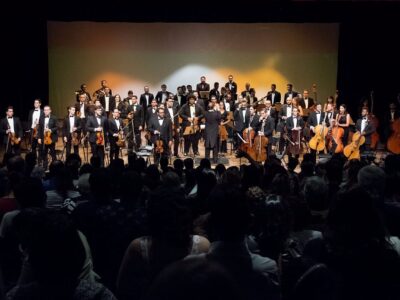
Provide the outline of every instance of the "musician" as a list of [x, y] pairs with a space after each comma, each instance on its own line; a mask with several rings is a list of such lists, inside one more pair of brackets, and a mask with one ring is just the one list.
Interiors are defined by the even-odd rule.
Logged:
[[200, 80], [202, 81], [196, 85], [196, 90], [200, 95], [200, 91], [210, 91], [210, 86], [207, 82], [206, 84], [206, 78], [205, 76], [201, 76]]
[[123, 128], [122, 119], [120, 119], [120, 112], [116, 107], [113, 112], [112, 116], [113, 117], [108, 120], [108, 139], [110, 143], [110, 160], [118, 159], [119, 158], [120, 148], [117, 144], [119, 137], [120, 132], [122, 132]]
[[[68, 115], [64, 120], [62, 134], [63, 132], [63, 140], [65, 144], [66, 153], [67, 157], [71, 152], [72, 138], [74, 131], [77, 135], [77, 137], [80, 141], [81, 131], [81, 123], [80, 118], [75, 115], [75, 106], [70, 106], [68, 109]], [[73, 145], [74, 153], [75, 154], [79, 154], [79, 145]]]
[[326, 103], [324, 105], [323, 111], [326, 112], [327, 110], [328, 103], [329, 105], [330, 103], [333, 109], [333, 111], [336, 111], [336, 102], [334, 97], [333, 96], [329, 96], [327, 99]]
[[80, 94], [85, 94], [86, 96], [86, 101], [92, 100], [91, 99], [90, 93], [87, 90], [87, 86], [86, 84], [82, 84], [80, 87], [80, 90], [78, 90], [75, 92], [76, 96], [76, 101], [79, 103], [80, 102], [79, 97]]
[[132, 105], [128, 106], [128, 110], [127, 108], [128, 113], [132, 112], [133, 114], [134, 133], [135, 139], [135, 147], [136, 151], [138, 151], [141, 145], [141, 131], [143, 130], [144, 122], [144, 110], [142, 106], [138, 104], [138, 100], [136, 95], [135, 94], [132, 98]]
[[148, 86], [144, 86], [144, 93], [140, 95], [140, 104], [144, 110], [144, 112], [146, 112], [148, 107], [150, 106], [153, 99], [154, 99], [154, 96], [151, 92], [150, 94], [149, 88]]
[[347, 113], [347, 108], [345, 104], [341, 104], [339, 107], [339, 114], [337, 114], [336, 118], [336, 122], [338, 126], [343, 128], [344, 130], [343, 141], [343, 145], [346, 146], [348, 142], [349, 130], [350, 122], [351, 118], [349, 113]]
[[[292, 112], [292, 116], [288, 117], [286, 121], [286, 126], [289, 137], [292, 141], [293, 142], [297, 142], [292, 140], [293, 135], [294, 137], [294, 132], [292, 131], [297, 131], [297, 134], [301, 135], [305, 124], [304, 120], [300, 117], [299, 112], [297, 107], [293, 107]], [[289, 152], [289, 156], [294, 154]], [[300, 156], [297, 153], [296, 157]]]
[[326, 115], [325, 121], [326, 119], [326, 125], [329, 126], [330, 126], [330, 121], [333, 119], [337, 120], [336, 119], [337, 114], [336, 113], [334, 110], [334, 105], [331, 103], [327, 103], [325, 111], [325, 117]]
[[248, 126], [250, 118], [250, 111], [247, 107], [247, 101], [244, 99], [242, 99], [234, 113], [234, 122], [235, 130], [237, 134], [235, 136], [234, 135], [236, 142], [236, 148], [237, 148], [241, 145], [242, 141], [240, 138], [236, 138], [239, 133], [241, 137], [244, 129]]
[[249, 109], [250, 115], [249, 120], [248, 127], [251, 127], [248, 129], [254, 129], [256, 131], [258, 130], [259, 124], [259, 115], [257, 113], [256, 109], [252, 106], [251, 105]]
[[94, 106], [89, 109], [93, 109], [92, 110], [90, 113], [90, 115], [94, 116], [95, 114], [95, 110], [96, 112], [97, 108], [100, 108], [101, 110], [101, 115], [107, 118], [108, 118], [108, 115], [105, 110], [100, 101], [101, 100], [96, 100]]
[[105, 145], [107, 141], [108, 123], [106, 116], [102, 116], [102, 109], [100, 106], [95, 108], [95, 115], [88, 118], [87, 125], [87, 129], [89, 133], [89, 140], [91, 147], [92, 155], [100, 158], [102, 168], [104, 164]]
[[211, 99], [212, 96], [215, 96], [219, 101], [221, 94], [220, 96], [219, 87], [219, 82], [215, 82], [214, 84], [214, 88], [210, 90], [209, 98]]
[[361, 113], [362, 117], [356, 121], [356, 129], [361, 135], [365, 137], [365, 142], [364, 144], [360, 146], [360, 149], [361, 153], [365, 151], [370, 151], [371, 149], [371, 138], [372, 134], [376, 131], [376, 129], [373, 124], [374, 123], [370, 121], [368, 108], [363, 108]]
[[173, 98], [175, 105], [178, 109], [183, 106], [186, 102], [187, 97], [184, 92], [183, 87], [186, 87], [184, 86], [179, 86], [177, 89], [177, 93]]
[[98, 99], [103, 107], [107, 117], [114, 111], [115, 105], [115, 101], [110, 92], [112, 91], [107, 87], [105, 87], [104, 90], [104, 94], [99, 97]]
[[272, 107], [272, 103], [270, 99], [267, 98], [267, 100], [265, 100], [265, 113], [276, 121], [277, 119], [277, 113], [274, 107]]
[[[229, 136], [229, 131], [227, 127], [227, 124], [232, 120], [229, 120], [228, 115], [228, 110], [227, 112], [223, 101], [220, 101], [219, 104], [219, 111], [221, 115], [221, 121], [220, 125], [225, 127]], [[219, 153], [220, 153], [224, 156], [227, 152], [227, 140], [221, 140], [220, 136], [219, 138]]]
[[279, 143], [279, 147], [281, 151], [284, 147], [286, 143], [283, 134], [287, 119], [291, 116], [292, 116], [292, 98], [289, 97], [284, 99], [286, 99], [286, 104], [284, 104], [279, 112], [279, 122], [277, 125], [277, 131], [281, 133]]
[[270, 100], [273, 107], [277, 103], [281, 103], [281, 93], [276, 90], [276, 84], [271, 84], [271, 89], [267, 94], [267, 100]]
[[42, 109], [41, 108], [41, 100], [39, 99], [35, 99], [34, 102], [34, 109], [30, 110], [28, 117], [28, 124], [30, 124], [30, 132], [31, 150], [33, 153], [37, 153], [37, 148], [39, 120], [44, 114]]
[[[48, 161], [47, 156], [49, 152], [53, 162], [56, 158], [55, 145], [58, 140], [57, 118], [51, 114], [51, 106], [44, 106], [44, 113], [43, 117], [39, 121], [39, 135], [38, 144], [41, 145], [43, 166], [46, 171], [48, 165]], [[45, 138], [49, 134], [51, 138], [51, 144], [46, 144]]]
[[163, 144], [163, 151], [161, 155], [157, 152], [157, 148], [155, 147], [155, 159], [157, 164], [161, 156], [165, 156], [168, 157], [170, 153], [169, 149], [172, 145], [172, 124], [170, 119], [165, 118], [165, 110], [162, 108], [158, 108], [157, 114], [158, 114], [156, 118], [152, 118], [149, 125], [149, 130], [152, 136], [152, 143], [155, 145], [157, 140], [161, 140]]
[[163, 103], [167, 100], [170, 93], [170, 92], [167, 91], [167, 86], [166, 84], [162, 84], [161, 87], [161, 91], [158, 91], [155, 98], [156, 99], [158, 104]]
[[132, 90], [129, 90], [128, 92], [128, 96], [123, 100], [127, 108], [130, 105], [132, 105], [132, 99], [133, 95], [134, 95]]
[[295, 91], [293, 91], [293, 85], [290, 83], [288, 83], [287, 86], [287, 91], [284, 96], [284, 99], [288, 100], [286, 99], [290, 98], [293, 99], [293, 98], [298, 96], [298, 93]]
[[272, 143], [273, 145], [272, 138], [273, 132], [275, 128], [275, 121], [273, 117], [269, 114], [267, 113], [266, 109], [265, 109], [260, 112], [258, 135], [265, 136], [268, 138], [269, 142], [268, 141], [267, 152], [268, 156], [272, 154]]
[[304, 90], [303, 93], [303, 97], [300, 99], [299, 104], [303, 109], [312, 109], [314, 107], [315, 103], [314, 104], [314, 99], [309, 97], [309, 94], [308, 90]]
[[392, 124], [400, 117], [400, 113], [399, 110], [397, 110], [396, 104], [393, 102], [389, 104], [389, 110], [386, 111], [384, 117], [384, 125], [385, 123], [384, 130], [385, 140], [387, 140], [390, 136], [392, 132]]
[[226, 110], [227, 111], [232, 111], [232, 113], [235, 109], [234, 104], [234, 100], [232, 99], [232, 95], [229, 91], [224, 98], [222, 100], [224, 103]]
[[203, 109], [199, 105], [195, 104], [196, 98], [193, 94], [188, 97], [188, 103], [185, 104], [181, 109], [180, 115], [182, 119], [182, 129], [184, 137], [184, 156], [188, 156], [189, 151], [191, 145], [194, 155], [199, 155], [198, 148], [198, 144], [200, 137], [200, 132], [198, 127], [199, 121], [203, 118], [204, 114]]
[[[315, 133], [314, 130], [317, 125], [323, 124], [324, 120], [325, 122], [327, 121], [325, 118], [325, 114], [326, 113], [322, 112], [322, 106], [319, 102], [316, 106], [316, 110], [311, 112], [308, 120], [308, 124], [312, 133]], [[325, 123], [325, 125], [329, 126], [329, 124]]]
[[299, 97], [296, 97], [292, 98], [292, 100], [291, 105], [292, 103], [292, 110], [295, 106], [298, 110], [298, 113], [301, 118], [302, 116], [303, 118], [304, 114], [302, 107], [299, 105], [299, 101], [301, 101], [301, 99]]
[[78, 102], [75, 106], [75, 111], [77, 115], [80, 119], [81, 124], [81, 128], [85, 134], [86, 130], [86, 120], [90, 113], [89, 105], [86, 101], [86, 95], [84, 94], [80, 94], [79, 97], [79, 104]]
[[121, 96], [118, 94], [117, 93], [114, 97], [115, 108], [117, 108], [120, 112], [120, 118], [122, 119], [126, 119], [127, 115], [127, 111], [128, 105], [126, 104], [130, 102], [129, 101], [127, 102], [121, 100]]
[[169, 98], [167, 102], [167, 105], [165, 111], [165, 116], [166, 118], [171, 120], [173, 131], [173, 155], [177, 158], [179, 158], [178, 150], [179, 146], [180, 130], [179, 122], [178, 109], [174, 104], [175, 101], [173, 99]]
[[215, 102], [210, 102], [207, 112], [205, 112], [205, 158], [210, 160], [210, 151], [212, 148], [213, 154], [213, 162], [216, 163], [218, 162], [218, 144], [219, 126], [221, 122], [221, 113], [215, 109]]
[[[20, 155], [21, 151], [20, 150], [20, 143], [23, 136], [23, 132], [21, 123], [18, 117], [14, 117], [14, 110], [12, 106], [8, 106], [6, 113], [6, 117], [1, 120], [0, 130], [0, 135], [3, 135], [3, 144], [5, 145], [6, 153], [12, 153], [16, 155]], [[11, 136], [15, 136], [15, 142], [12, 143]]]
[[246, 98], [250, 96], [250, 83], [246, 83], [245, 86], [245, 90], [241, 92], [241, 96], [244, 98]]
[[146, 119], [145, 118], [146, 126], [149, 127], [149, 123], [151, 119], [157, 117], [158, 114], [157, 113], [158, 104], [156, 99], [153, 99], [151, 102], [151, 106], [147, 108]]
[[108, 86], [108, 84], [106, 80], [101, 80], [101, 87], [93, 93], [93, 97], [99, 99], [99, 97], [104, 95], [105, 93], [105, 89], [108, 88], [110, 96], [112, 96], [112, 91]]
[[233, 81], [233, 76], [231, 75], [228, 76], [228, 81], [225, 85], [225, 88], [229, 90], [232, 96], [232, 99], [235, 101], [237, 98], [237, 83]]
[[252, 88], [251, 87], [249, 96], [246, 96], [246, 99], [250, 106], [251, 105], [252, 105], [258, 101], [257, 97], [255, 96], [255, 92], [256, 93], [254, 88]]
[[205, 103], [203, 99], [201, 98], [199, 98], [198, 92], [193, 92], [193, 96], [196, 98], [195, 103], [197, 105], [201, 107], [204, 112], [205, 110]]

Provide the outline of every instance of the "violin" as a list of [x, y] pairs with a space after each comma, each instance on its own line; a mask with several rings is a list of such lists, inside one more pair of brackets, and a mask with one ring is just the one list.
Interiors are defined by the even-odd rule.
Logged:
[[96, 132], [96, 144], [99, 145], [105, 145], [104, 140], [104, 136], [103, 131], [100, 131]]
[[360, 160], [360, 152], [359, 147], [363, 144], [365, 143], [365, 137], [359, 132], [357, 132], [353, 134], [353, 135], [351, 144], [347, 145], [344, 149], [344, 155], [349, 159], [347, 160], [356, 159]]
[[[255, 160], [259, 162], [263, 162], [267, 160], [267, 146], [269, 141], [267, 137], [264, 135], [259, 135], [255, 138], [254, 143], [254, 145], [253, 146], [256, 154], [256, 158]], [[267, 119], [264, 119], [262, 123], [261, 129], [260, 131], [264, 133], [264, 131], [265, 123]]]
[[52, 140], [51, 135], [52, 134], [50, 130], [46, 131], [45, 130], [44, 139], [44, 144], [46, 145], [50, 145], [52, 144]]
[[17, 145], [21, 142], [20, 141], [16, 135], [15, 132], [11, 132], [9, 134], [9, 138], [12, 146], [13, 145]]
[[120, 130], [118, 134], [118, 140], [117, 138], [116, 145], [119, 147], [124, 147], [125, 145], [125, 136], [123, 132], [123, 130]]
[[81, 143], [80, 142], [79, 136], [77, 132], [73, 132], [71, 135], [72, 139], [71, 142], [73, 146], [77, 146]]
[[392, 132], [390, 136], [387, 141], [387, 149], [391, 152], [395, 154], [400, 154], [400, 118], [396, 119], [391, 125]]
[[158, 138], [155, 142], [155, 152], [159, 154], [162, 154], [164, 151], [164, 147], [163, 142], [160, 137], [160, 134]]

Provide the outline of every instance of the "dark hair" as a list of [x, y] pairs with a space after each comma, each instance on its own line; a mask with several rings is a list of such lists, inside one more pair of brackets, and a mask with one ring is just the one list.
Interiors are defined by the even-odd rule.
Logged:
[[191, 158], [185, 158], [183, 162], [186, 170], [192, 170], [194, 166], [194, 160]]
[[93, 196], [93, 199], [98, 202], [107, 202], [110, 200], [112, 191], [111, 178], [109, 171], [103, 168], [99, 168], [94, 170], [93, 171], [90, 175], [89, 179], [90, 189]]

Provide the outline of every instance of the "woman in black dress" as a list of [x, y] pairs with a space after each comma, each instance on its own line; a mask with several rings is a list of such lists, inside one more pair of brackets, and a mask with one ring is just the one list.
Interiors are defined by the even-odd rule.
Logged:
[[351, 118], [349, 113], [347, 113], [347, 108], [345, 104], [341, 104], [339, 108], [339, 113], [336, 118], [336, 122], [338, 125], [338, 126], [343, 128], [344, 129], [343, 142], [343, 146], [346, 146], [348, 142], [349, 130], [349, 129]]

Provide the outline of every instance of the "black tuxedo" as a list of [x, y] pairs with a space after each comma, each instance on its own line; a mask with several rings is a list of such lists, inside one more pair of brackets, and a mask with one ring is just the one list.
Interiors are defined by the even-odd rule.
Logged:
[[[140, 97], [139, 104], [145, 109], [151, 105], [151, 101], [154, 99], [154, 95], [151, 93], [144, 93], [140, 95]], [[148, 94], [148, 102], [147, 99], [146, 94], [147, 96]]]
[[[165, 108], [165, 116], [166, 118], [171, 120], [171, 122], [173, 118], [173, 124], [175, 129], [179, 128], [179, 123], [178, 108], [176, 107], [172, 107], [172, 116], [170, 113], [168, 108]], [[179, 133], [176, 129], [175, 131], [173, 131], [174, 152], [174, 156], [178, 156], [179, 140]]]
[[198, 83], [196, 86], [196, 90], [197, 92], [204, 91], [210, 91], [210, 85], [207, 83]]
[[[28, 118], [28, 123], [30, 127], [28, 128], [32, 129], [32, 125], [35, 120], [33, 120], [33, 116], [35, 109], [33, 109], [29, 111]], [[44, 116], [44, 113], [42, 109], [39, 109], [40, 112], [39, 119], [36, 121], [39, 122], [40, 118]]]
[[[286, 122], [286, 126], [288, 130], [289, 133], [293, 130], [294, 126], [294, 120], [293, 116], [292, 116], [288, 118]], [[305, 123], [303, 119], [299, 116], [298, 118], [297, 116], [297, 127], [305, 128], [304, 127]]]
[[[63, 133], [63, 138], [65, 137], [67, 138], [66, 147], [66, 153], [68, 156], [71, 152], [71, 144], [72, 138], [70, 124], [69, 116], [68, 116], [64, 119], [62, 135]], [[79, 136], [80, 136], [81, 130], [81, 122], [79, 117], [75, 116], [74, 117], [74, 127], [77, 127], [76, 131], [78, 135]], [[74, 147], [74, 152], [75, 154], [79, 154], [78, 149], [79, 151], [79, 145], [75, 146]]]
[[[32, 126], [35, 126], [38, 130], [38, 125], [40, 120], [44, 115], [44, 113], [42, 109], [39, 109], [40, 115], [39, 113], [39, 117], [37, 120], [33, 120], [33, 116], [35, 111], [35, 109], [33, 109], [29, 111], [28, 117], [28, 121], [29, 127], [31, 131], [31, 150], [33, 153], [37, 153], [37, 143], [38, 145], [37, 139], [38, 135], [35, 139], [33, 136], [33, 130]], [[32, 123], [37, 122], [37, 126], [36, 126]], [[38, 156], [40, 157], [40, 155]], [[40, 162], [40, 158], [39, 159]]]
[[[275, 120], [277, 119], [277, 113], [275, 108], [271, 107], [269, 110], [269, 116]], [[265, 108], [266, 110], [268, 109], [266, 108]]]
[[[177, 104], [176, 107], [181, 107], [185, 104], [187, 103], [187, 97], [186, 95], [175, 95], [174, 98], [174, 105], [175, 103]], [[179, 101], [179, 97], [177, 96], [180, 96], [180, 100]]]
[[260, 123], [259, 121], [259, 117], [256, 113], [255, 115], [249, 117], [249, 124], [248, 126], [252, 128], [256, 131], [258, 131]]
[[219, 93], [218, 89], [214, 89], [216, 88], [212, 89], [211, 89], [209, 94], [209, 98], [210, 100], [212, 96], [215, 96], [217, 99], [218, 101], [220, 98], [220, 91]]
[[[196, 154], [198, 153], [198, 142], [200, 138], [200, 133], [198, 130], [195, 134], [185, 135], [184, 136], [184, 152], [185, 154], [189, 153], [190, 147], [191, 145], [195, 155]], [[181, 108], [180, 115], [182, 119], [182, 131], [184, 132], [186, 128], [187, 127], [191, 125], [187, 118], [191, 118], [190, 107], [191, 106], [187, 103]], [[200, 120], [204, 117], [204, 111], [202, 107], [196, 104], [195, 105], [195, 115], [198, 119], [198, 124], [200, 124]]]
[[[160, 125], [159, 116], [152, 118], [149, 123], [149, 127], [148, 128], [151, 133], [151, 138], [153, 145], [159, 139], [163, 141], [163, 150], [164, 150], [162, 154], [164, 156], [169, 156], [169, 146], [168, 144], [170, 140], [171, 142], [173, 137], [172, 134], [172, 123], [170, 119], [164, 118], [162, 122], [162, 125]], [[155, 158], [158, 162], [160, 155], [155, 154]], [[159, 132], [159, 134], [154, 134], [155, 130]]]
[[250, 113], [249, 109], [244, 109], [246, 111], [244, 119], [243, 117], [243, 108], [240, 109], [236, 109], [234, 112], [234, 119], [235, 127], [236, 131], [242, 134], [243, 130], [247, 127], [248, 127], [248, 123], [250, 118]]
[[[310, 107], [314, 106], [315, 103], [313, 99], [312, 98], [308, 98], [308, 105], [307, 109], [312, 108]], [[300, 99], [299, 104], [303, 109], [306, 109], [305, 101], [302, 97], [302, 99]]]
[[[9, 139], [7, 133], [6, 135], [6, 131], [9, 129], [9, 125], [7, 117], [1, 120], [0, 131], [0, 135], [3, 135], [3, 145], [7, 145]], [[13, 117], [13, 123], [15, 136], [22, 139], [23, 137], [23, 132], [22, 125], [18, 117]], [[8, 153], [12, 153], [12, 152], [17, 155], [21, 154], [20, 153], [20, 142], [18, 145], [14, 143], [13, 147], [10, 142], [7, 151]]]
[[298, 92], [294, 91], [290, 92], [291, 93], [287, 92], [284, 94], [284, 103], [286, 103], [286, 99], [289, 97], [290, 93], [292, 96], [291, 98], [297, 97], [298, 96]]
[[158, 91], [158, 93], [156, 95], [155, 99], [156, 99], [158, 104], [162, 103], [163, 97], [164, 94], [165, 96], [164, 95], [165, 100], [164, 98], [165, 102], [168, 98], [170, 93], [169, 91], [162, 92], [164, 91]]
[[145, 119], [147, 126], [148, 127], [149, 127], [149, 123], [151, 119], [158, 116], [157, 112], [157, 108], [154, 109], [154, 113], [152, 107], [148, 107], [147, 110], [146, 115], [146, 119]]
[[119, 156], [120, 148], [116, 143], [119, 137], [115, 137], [114, 134], [118, 134], [123, 127], [123, 121], [120, 117], [119, 120], [119, 128], [116, 121], [114, 118], [112, 118], [108, 120], [108, 139], [110, 143], [110, 160], [113, 160], [118, 158]]
[[[376, 130], [376, 129], [372, 123], [368, 120], [367, 119], [367, 123], [363, 131], [365, 135], [365, 143], [368, 147], [371, 143], [371, 136]], [[361, 127], [363, 118], [361, 118], [357, 120], [356, 125], [356, 130], [360, 132], [361, 132]]]
[[324, 120], [326, 121], [326, 126], [329, 126], [329, 121], [327, 119], [325, 120], [325, 113], [324, 112], [320, 112], [320, 118], [318, 123], [317, 112], [318, 111], [314, 111], [310, 113], [308, 120], [308, 124], [311, 128], [311, 126], [316, 127], [318, 125], [322, 124]]
[[[143, 127], [144, 125], [144, 111], [142, 106], [138, 104], [134, 105], [129, 105], [127, 110], [128, 114], [129, 112], [133, 112], [134, 114], [134, 125], [135, 129], [138, 129], [140, 125], [141, 126]], [[135, 107], [136, 105], [136, 109], [135, 111]]]
[[272, 154], [272, 146], [273, 144], [272, 135], [275, 128], [275, 119], [270, 116], [269, 116], [264, 120], [260, 121], [259, 129], [257, 130], [261, 131], [263, 129], [264, 136], [266, 136], [269, 140], [267, 147], [268, 156]]
[[83, 109], [85, 114], [84, 118], [80, 112], [81, 110], [81, 105], [80, 103], [76, 103], [75, 106], [76, 113], [79, 113], [81, 119], [88, 118], [90, 114], [91, 114], [89, 105], [87, 103], [83, 103]]
[[[107, 112], [113, 112], [113, 111], [115, 107], [115, 98], [111, 96], [111, 94], [110, 93], [109, 100], [109, 111]], [[106, 107], [106, 102], [105, 95], [99, 98], [99, 100], [101, 104], [105, 111]]]
[[235, 100], [237, 99], [237, 83], [233, 81], [231, 82], [228, 81], [225, 85], [225, 88], [229, 90], [230, 90], [231, 93], [234, 101]]
[[[100, 124], [97, 120], [96, 116], [90, 116], [87, 121], [87, 130], [89, 133], [89, 140], [91, 147], [93, 157], [94, 156], [100, 157], [101, 165], [102, 166], [104, 166], [104, 150], [108, 137], [107, 133], [108, 131], [108, 121], [106, 117], [102, 116], [100, 118]], [[97, 137], [95, 129], [99, 127], [103, 127], [103, 131], [104, 145], [97, 145], [96, 142]]]
[[41, 139], [41, 150], [42, 148], [41, 154], [42, 152], [41, 158], [43, 162], [44, 169], [47, 169], [48, 163], [47, 155], [49, 153], [53, 161], [57, 160], [56, 159], [55, 145], [58, 139], [58, 137], [57, 118], [55, 116], [51, 115], [49, 117], [47, 128], [51, 130], [51, 137], [52, 143], [49, 145], [45, 145], [44, 142], [44, 131], [46, 126], [45, 124], [45, 120], [46, 118], [43, 114], [43, 117], [39, 120], [38, 135], [39, 139]]
[[205, 156], [206, 158], [210, 158], [210, 151], [212, 148], [213, 152], [213, 158], [216, 163], [218, 156], [218, 142], [219, 130], [219, 126], [221, 122], [221, 113], [218, 111], [212, 110], [210, 110], [205, 112]]
[[[181, 110], [180, 115], [182, 119], [182, 125], [183, 129], [186, 127], [191, 125], [189, 121], [188, 122], [188, 118], [191, 118], [190, 111], [190, 107], [188, 103], [184, 105]], [[199, 120], [204, 117], [204, 111], [199, 105], [195, 105], [195, 118], [196, 116]]]
[[273, 106], [276, 103], [281, 103], [281, 93], [275, 90], [275, 94], [274, 99], [271, 98], [273, 98], [272, 96], [273, 92], [271, 91], [270, 90], [267, 94], [267, 100], [270, 100]]

